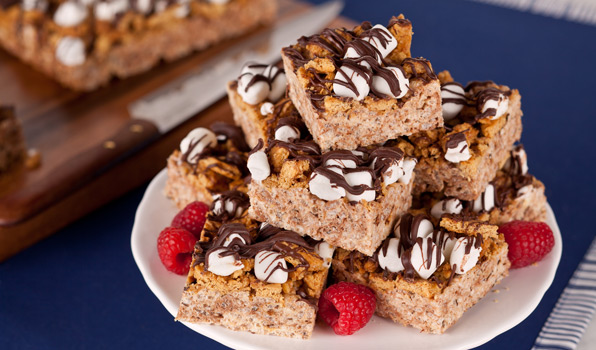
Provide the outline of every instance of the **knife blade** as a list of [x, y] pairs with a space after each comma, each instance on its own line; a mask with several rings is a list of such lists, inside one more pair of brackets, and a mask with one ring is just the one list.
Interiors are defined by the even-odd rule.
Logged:
[[196, 69], [146, 95], [128, 105], [129, 114], [135, 119], [145, 120], [154, 124], [161, 133], [165, 133], [206, 108], [224, 96], [227, 83], [237, 77], [243, 64], [250, 61], [272, 64], [280, 60], [280, 52], [282, 48], [295, 42], [300, 36], [316, 34], [335, 18], [341, 11], [343, 7], [343, 0], [334, 0], [311, 8], [289, 20], [276, 24], [269, 30], [218, 55]]

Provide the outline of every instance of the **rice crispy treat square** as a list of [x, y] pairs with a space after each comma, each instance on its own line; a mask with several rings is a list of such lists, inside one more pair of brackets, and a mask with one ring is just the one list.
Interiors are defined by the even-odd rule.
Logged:
[[522, 130], [521, 96], [517, 90], [489, 82], [471, 82], [464, 88], [454, 81], [446, 70], [438, 75], [442, 84], [442, 101], [445, 126], [432, 130], [420, 132], [402, 139], [400, 146], [419, 160], [415, 170], [416, 178], [414, 193], [431, 192], [443, 192], [447, 195], [464, 200], [476, 200], [505, 162], [514, 143], [520, 139]]
[[469, 217], [478, 216], [492, 224], [499, 225], [515, 220], [534, 221], [546, 221], [546, 203], [545, 188], [543, 183], [528, 173], [527, 156], [523, 147], [520, 143], [512, 149], [505, 164], [479, 197], [472, 201], [466, 201], [447, 196], [441, 192], [427, 192], [414, 196], [412, 209], [424, 209], [426, 213], [436, 219], [440, 219], [444, 215], [462, 215]]
[[167, 171], [168, 177], [164, 191], [165, 195], [174, 201], [178, 208], [182, 209], [188, 204], [194, 201], [200, 201], [210, 205], [217, 194], [230, 190], [242, 190], [246, 192], [246, 179], [248, 172], [246, 165], [247, 153], [249, 149], [245, 142], [243, 133], [238, 127], [220, 122], [210, 125], [210, 129], [198, 128], [190, 132], [181, 145], [184, 149], [176, 149], [167, 159]]
[[480, 221], [458, 218], [450, 221], [443, 219], [438, 226], [435, 221], [425, 215], [413, 212], [402, 217], [396, 228], [394, 237], [388, 237], [371, 258], [358, 252], [338, 249], [333, 259], [333, 276], [336, 280], [353, 282], [365, 285], [373, 289], [377, 297], [377, 305], [376, 314], [406, 326], [414, 327], [425, 333], [441, 334], [458, 321], [466, 311], [480, 300], [508, 274], [510, 263], [507, 257], [508, 247], [503, 237], [497, 231], [497, 226]]
[[353, 150], [359, 147], [382, 143], [387, 140], [442, 126], [440, 88], [439, 82], [429, 62], [422, 58], [412, 58], [410, 52], [412, 23], [401, 16], [392, 18], [386, 28], [380, 25], [372, 27], [367, 21], [351, 30], [342, 29], [325, 29], [319, 34], [308, 37], [301, 37], [296, 44], [282, 49], [282, 57], [289, 88], [289, 96], [302, 116], [312, 135], [323, 151], [334, 149]]
[[[215, 202], [209, 215], [200, 241], [196, 244], [192, 262], [176, 319], [181, 321], [219, 325], [233, 330], [303, 339], [310, 338], [315, 324], [318, 299], [326, 284], [332, 251], [326, 243], [303, 238], [294, 232], [282, 230], [267, 224], [260, 224], [246, 216], [247, 198], [238, 196], [238, 192], [225, 194], [218, 198], [220, 211]], [[227, 211], [223, 209], [228, 201], [235, 203], [234, 209]], [[321, 244], [327, 247], [321, 253]]]
[[275, 138], [274, 132], [279, 121], [284, 118], [296, 118], [300, 119], [301, 117], [290, 99], [286, 97], [281, 98], [277, 101], [272, 102], [265, 100], [259, 102], [255, 104], [250, 104], [246, 102], [238, 91], [238, 80], [228, 83], [227, 90], [229, 100], [233, 113], [234, 121], [243, 131], [246, 137], [247, 144], [252, 148], [256, 146], [261, 138], [266, 145], [270, 138]]
[[266, 147], [262, 141], [249, 153], [248, 166], [251, 176], [248, 193], [251, 203], [249, 214], [253, 219], [265, 222], [347, 249], [355, 249], [369, 255], [373, 253], [380, 243], [389, 233], [397, 217], [405, 212], [411, 206], [412, 176], [416, 160], [405, 156], [402, 150], [390, 142], [382, 146], [361, 147], [354, 151], [340, 150], [323, 152], [313, 140], [302, 120], [295, 116], [278, 119], [273, 130], [268, 131], [271, 136]]
[[52, 0], [22, 1], [8, 0], [0, 3], [0, 46], [22, 60], [67, 87], [75, 90], [90, 91], [107, 84], [113, 77], [124, 78], [147, 71], [162, 61], [173, 61], [226, 39], [241, 35], [260, 25], [269, 23], [274, 20], [278, 5], [276, 0], [246, 0], [212, 1], [189, 0], [171, 1], [161, 0], [139, 1], [113, 0], [109, 1], [101, 0], [88, 5], [75, 0]]

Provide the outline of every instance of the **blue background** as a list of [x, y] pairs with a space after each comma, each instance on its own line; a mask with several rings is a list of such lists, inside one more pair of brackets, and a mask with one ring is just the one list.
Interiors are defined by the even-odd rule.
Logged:
[[[596, 124], [595, 99], [596, 27], [539, 16], [467, 1], [448, 0], [420, 1], [368, 1], [348, 1], [342, 14], [355, 20], [386, 24], [392, 14], [404, 13], [414, 24], [413, 55], [429, 58], [437, 72], [448, 68], [456, 80], [463, 83], [472, 80], [491, 80], [519, 89], [522, 95], [524, 132], [522, 139], [529, 156], [530, 172], [546, 184], [548, 199], [556, 215], [564, 240], [563, 256], [554, 282], [537, 309], [521, 324], [484, 345], [481, 349], [530, 349], [555, 302], [594, 237], [592, 205], [596, 192], [593, 181], [596, 165], [594, 130]], [[0, 265], [0, 349], [141, 348], [225, 348], [220, 345], [176, 323], [146, 286], [133, 260], [129, 245], [134, 214], [143, 192], [141, 188], [110, 204]]]

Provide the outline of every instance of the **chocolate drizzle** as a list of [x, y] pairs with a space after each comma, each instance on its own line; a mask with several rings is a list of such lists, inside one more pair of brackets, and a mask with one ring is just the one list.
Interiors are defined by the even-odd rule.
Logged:
[[210, 125], [210, 129], [218, 136], [218, 141], [222, 135], [224, 138], [222, 141], [230, 140], [235, 147], [240, 151], [244, 152], [248, 152], [250, 149], [246, 142], [242, 129], [234, 125], [218, 121]]
[[[211, 211], [207, 218], [210, 220], [224, 222], [235, 218], [239, 212], [245, 212], [250, 205], [248, 196], [244, 193], [236, 190], [222, 192], [217, 199], [215, 199], [211, 207]], [[215, 214], [214, 209], [219, 206], [219, 212]], [[228, 211], [227, 207], [230, 202], [231, 207]]]
[[457, 86], [462, 88], [463, 90], [463, 86], [459, 83], [455, 82], [447, 82], [449, 83], [442, 84], [441, 87], [441, 91], [447, 91], [452, 94], [457, 96], [458, 97], [442, 98], [442, 104], [446, 104], [450, 103], [458, 105], [464, 105], [464, 106], [468, 104], [466, 98], [465, 93], [461, 93], [456, 91], [451, 88], [453, 86]]
[[[447, 150], [448, 149], [456, 149], [462, 141], [463, 142], [467, 142], [465, 131], [455, 133], [448, 136], [445, 145]], [[468, 146], [467, 143], [466, 144], [460, 151], [460, 153], [463, 153]]]
[[[289, 153], [288, 160], [304, 160], [308, 162], [310, 167], [314, 174], [327, 177], [334, 184], [338, 187], [342, 187], [349, 193], [355, 195], [359, 195], [368, 190], [374, 190], [378, 192], [381, 190], [382, 175], [386, 171], [394, 164], [400, 162], [404, 157], [403, 151], [397, 147], [378, 147], [373, 149], [361, 147], [355, 152], [344, 150], [339, 150], [329, 151], [322, 154], [319, 146], [310, 138], [312, 138], [305, 129], [303, 133], [305, 139], [293, 139], [288, 142], [277, 140], [270, 140], [264, 152], [268, 153], [275, 147], [280, 147], [286, 149]], [[372, 180], [372, 186], [364, 185], [351, 186], [345, 179], [344, 174], [363, 171], [370, 172]], [[330, 160], [336, 160], [340, 163], [347, 162], [354, 162], [356, 168], [351, 168], [345, 167], [341, 169], [341, 175], [330, 168], [340, 168], [336, 165], [325, 165]], [[262, 141], [250, 152], [252, 153], [264, 147]], [[292, 119], [288, 119], [283, 123], [286, 125], [299, 125], [294, 123]], [[375, 165], [372, 170], [370, 165], [374, 160]], [[359, 151], [362, 155], [358, 154]]]
[[[283, 70], [278, 68], [274, 74], [270, 74], [274, 71], [271, 69], [267, 72], [268, 65], [263, 64], [259, 64], [254, 63], [246, 65], [250, 69], [264, 69], [263, 73], [257, 74], [250, 72], [246, 72], [242, 74], [238, 77], [239, 81], [243, 76], [248, 75], [252, 76], [250, 80], [245, 87], [245, 92], [248, 92], [251, 86], [259, 82], [265, 82], [269, 87], [271, 89], [273, 81], [281, 74], [285, 74]], [[268, 75], [264, 75], [265, 72], [269, 73]]]
[[[192, 167], [194, 173], [197, 172], [200, 160], [212, 157], [222, 162], [236, 167], [243, 177], [247, 176], [249, 172], [246, 166], [247, 156], [243, 153], [248, 151], [249, 147], [244, 140], [244, 136], [240, 128], [221, 122], [217, 122], [209, 126], [217, 137], [218, 141], [217, 145], [213, 147], [208, 146], [198, 153], [189, 159], [190, 155], [206, 135], [197, 140], [193, 140], [190, 144], [187, 151], [182, 154], [180, 159]], [[228, 147], [224, 141], [230, 140], [236, 149]], [[222, 167], [218, 164], [214, 163], [207, 166], [207, 170], [214, 167]]]
[[203, 135], [202, 137], [196, 140], [192, 140], [189, 145], [188, 150], [182, 154], [182, 161], [192, 165], [196, 165], [197, 164], [199, 159], [201, 159], [204, 153], [209, 153], [209, 151], [212, 148], [208, 146], [204, 147], [202, 151], [196, 154], [191, 158], [189, 158], [195, 149], [207, 135]]
[[[391, 66], [398, 68], [404, 72], [403, 66], [408, 65], [411, 71], [410, 76], [403, 74], [408, 78], [421, 79], [425, 84], [437, 79], [428, 61], [422, 58], [407, 58], [400, 63], [388, 62], [383, 59], [379, 49], [369, 42], [374, 41], [384, 48], [388, 46], [389, 42], [393, 39], [391, 34], [379, 28], [373, 28], [369, 22], [365, 22], [360, 25], [362, 31], [358, 37], [353, 31], [345, 29], [325, 29], [319, 34], [300, 38], [296, 46], [283, 48], [284, 54], [293, 62], [295, 67], [305, 66], [310, 60], [315, 58], [309, 47], [316, 46], [326, 51], [319, 56], [331, 59], [335, 67], [336, 74], [334, 79], [327, 79], [324, 74], [318, 72], [312, 67], [306, 69], [310, 87], [309, 92], [312, 105], [318, 110], [322, 111], [325, 97], [331, 95], [337, 98], [345, 99], [334, 94], [328, 84], [339, 84], [351, 90], [355, 95], [359, 94], [355, 84], [342, 68], [348, 68], [365, 79], [370, 88], [372, 96], [380, 98], [389, 98], [372, 86], [372, 75], [378, 75], [388, 83], [391, 92], [394, 96], [398, 96], [402, 93], [397, 75], [385, 67]], [[393, 17], [389, 25], [410, 25], [409, 21]], [[352, 48], [359, 57], [355, 58], [344, 58], [348, 50]], [[418, 72], [418, 67], [423, 67], [423, 72]], [[340, 81], [339, 76], [345, 78]]]
[[[424, 214], [414, 215], [407, 213], [401, 217], [395, 226], [395, 234], [399, 240], [397, 252], [403, 266], [402, 272], [395, 273], [382, 269], [378, 263], [378, 255], [382, 253], [383, 255], [387, 256], [390, 238], [385, 239], [372, 258], [376, 265], [375, 270], [383, 272], [383, 278], [390, 279], [394, 279], [400, 275], [407, 280], [414, 280], [418, 275], [417, 270], [423, 266], [414, 266], [412, 259], [412, 253], [413, 249], [422, 249], [426, 243], [426, 250], [420, 252], [424, 259], [424, 269], [430, 269], [434, 262], [440, 262], [445, 245], [448, 239], [454, 240], [463, 237], [467, 240], [467, 245], [465, 250], [465, 254], [470, 254], [472, 246], [478, 249], [482, 248], [483, 240], [482, 235], [478, 233], [476, 236], [468, 236], [448, 231], [441, 228], [435, 228], [431, 234], [424, 238], [417, 235], [423, 220], [430, 220], [430, 218]], [[353, 269], [355, 259], [361, 259], [365, 258], [361, 255], [349, 255], [343, 260], [347, 267]], [[433, 275], [428, 279], [440, 285], [444, 283], [437, 275]], [[452, 277], [442, 286], [447, 286]], [[434, 247], [437, 250], [433, 254]]]
[[399, 232], [394, 232], [400, 236], [398, 236], [400, 241], [399, 244], [402, 249], [406, 250], [411, 248], [416, 242], [420, 225], [423, 220], [427, 220], [430, 221], [430, 218], [426, 214], [421, 214], [414, 216], [408, 213], [401, 217], [395, 227], [395, 228], [399, 228]]
[[398, 148], [386, 147], [380, 147], [373, 150], [370, 154], [369, 158], [374, 160], [374, 165], [373, 170], [376, 177], [379, 178], [392, 166], [396, 163], [398, 163], [403, 160], [404, 156], [404, 152]]
[[333, 151], [329, 151], [323, 154], [321, 158], [321, 164], [325, 164], [329, 161], [334, 160], [342, 163], [350, 161], [353, 162], [356, 166], [360, 166], [364, 163], [363, 159], [352, 152], [347, 150], [335, 150]]
[[490, 108], [483, 112], [481, 112], [486, 102], [490, 100], [494, 100], [499, 101], [500, 98], [505, 97], [509, 97], [511, 94], [511, 90], [503, 91], [492, 81], [473, 81], [466, 85], [465, 89], [467, 97], [466, 104], [467, 106], [476, 107], [477, 112], [476, 114], [461, 116], [461, 119], [465, 122], [473, 124], [484, 118], [495, 117], [497, 112], [496, 108]]
[[[272, 269], [271, 275], [276, 269], [282, 269], [287, 272], [295, 271], [299, 268], [307, 268], [310, 266], [308, 262], [301, 253], [306, 252], [310, 253], [314, 252], [314, 247], [303, 238], [295, 232], [278, 229], [271, 226], [266, 226], [258, 232], [255, 240], [251, 239], [251, 235], [245, 226], [239, 223], [224, 223], [219, 229], [216, 236], [213, 240], [206, 242], [198, 242], [193, 257], [195, 266], [201, 263], [205, 263], [205, 269], [209, 268], [209, 254], [217, 250], [220, 256], [234, 256], [236, 260], [245, 259], [253, 259], [260, 251], [269, 251], [279, 253], [282, 259], [286, 257], [291, 257], [293, 261], [298, 261], [298, 263], [293, 265], [287, 261], [288, 268], [283, 268], [280, 264]], [[275, 263], [276, 259], [271, 264]]]
[[[419, 79], [426, 83], [430, 83], [432, 80], [436, 80], [437, 78], [436, 74], [435, 74], [430, 65], [429, 61], [423, 58], [414, 58], [410, 57], [403, 60], [402, 67], [408, 65], [412, 71], [410, 79]], [[423, 67], [424, 72], [420, 73], [417, 69], [417, 65]]]

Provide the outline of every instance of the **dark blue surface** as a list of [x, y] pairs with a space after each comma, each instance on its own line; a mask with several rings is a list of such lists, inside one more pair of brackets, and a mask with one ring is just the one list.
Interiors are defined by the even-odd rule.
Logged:
[[[519, 89], [522, 95], [524, 132], [522, 139], [529, 156], [530, 171], [546, 184], [549, 201], [555, 212], [564, 240], [563, 256], [555, 281], [534, 313], [518, 326], [481, 347], [485, 349], [529, 349], [558, 297], [595, 234], [590, 203], [596, 196], [596, 188], [592, 182], [596, 174], [596, 142], [593, 135], [596, 124], [595, 98], [596, 27], [592, 27], [466, 1], [445, 0], [423, 1], [393, 1], [369, 0], [349, 2], [342, 14], [355, 20], [386, 24], [391, 14], [404, 13], [414, 24], [413, 55], [429, 58], [437, 71], [449, 69], [457, 81], [492, 80]], [[145, 284], [133, 260], [129, 245], [134, 213], [144, 190], [139, 189], [70, 226], [66, 229], [0, 265], [0, 349], [163, 348], [225, 348], [220, 345], [176, 323]]]

